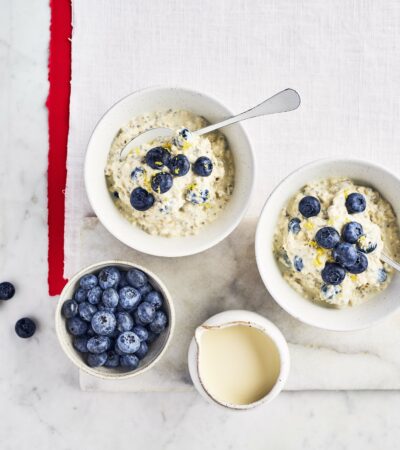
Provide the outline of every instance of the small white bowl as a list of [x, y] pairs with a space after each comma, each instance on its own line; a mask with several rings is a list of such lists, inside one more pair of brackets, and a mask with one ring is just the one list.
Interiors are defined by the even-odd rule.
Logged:
[[273, 238], [276, 230], [279, 214], [293, 195], [307, 183], [320, 179], [334, 177], [347, 177], [362, 185], [371, 186], [390, 202], [397, 216], [400, 217], [400, 204], [398, 195], [400, 191], [400, 179], [394, 174], [385, 168], [374, 163], [355, 159], [338, 159], [330, 158], [316, 161], [302, 167], [293, 172], [282, 181], [270, 195], [265, 204], [258, 222], [255, 247], [258, 268], [265, 285], [272, 296], [281, 307], [294, 317], [305, 323], [324, 329], [338, 331], [348, 331], [366, 328], [385, 318], [400, 308], [398, 293], [400, 289], [400, 277], [396, 273], [387, 289], [360, 305], [339, 309], [329, 308], [304, 298], [292, 288], [283, 278], [273, 254]]
[[[189, 347], [188, 356], [188, 366], [191, 378], [194, 385], [198, 392], [208, 401], [218, 406], [234, 411], [247, 411], [268, 403], [278, 396], [282, 390], [287, 380], [290, 369], [290, 356], [287, 342], [279, 329], [274, 324], [264, 317], [254, 312], [245, 310], [229, 310], [216, 314], [208, 319], [201, 325], [196, 330]], [[201, 334], [208, 328], [221, 328], [240, 324], [254, 327], [266, 334], [274, 343], [279, 354], [280, 362], [280, 368], [278, 377], [272, 389], [263, 397], [259, 400], [250, 404], [242, 405], [238, 405], [230, 403], [223, 403], [214, 398], [208, 391], [206, 386], [201, 379], [199, 367], [199, 351], [201, 351]]]
[[[139, 375], [150, 369], [161, 359], [168, 347], [171, 341], [175, 324], [175, 313], [172, 299], [167, 289], [160, 279], [153, 273], [144, 267], [125, 261], [111, 260], [97, 263], [83, 269], [72, 277], [63, 289], [56, 309], [55, 318], [55, 327], [57, 336], [60, 344], [67, 357], [81, 370], [89, 374], [102, 379], [114, 380], [131, 378]], [[164, 296], [164, 308], [168, 317], [168, 327], [149, 347], [149, 352], [140, 362], [139, 367], [135, 370], [129, 372], [111, 368], [101, 367], [92, 368], [87, 365], [82, 356], [73, 346], [73, 337], [68, 332], [66, 328], [66, 321], [61, 312], [63, 303], [72, 298], [75, 291], [79, 286], [79, 281], [82, 276], [89, 273], [97, 273], [106, 266], [113, 266], [125, 270], [136, 268], [143, 271], [148, 276], [150, 283]]]
[[111, 107], [99, 121], [89, 141], [85, 161], [85, 182], [87, 194], [91, 205], [97, 216], [108, 231], [127, 246], [151, 255], [170, 257], [184, 256], [201, 252], [215, 245], [231, 233], [239, 223], [247, 208], [254, 184], [255, 172], [254, 156], [248, 137], [241, 124], [236, 124], [222, 130], [228, 141], [233, 155], [235, 167], [235, 183], [232, 196], [226, 207], [213, 222], [203, 227], [197, 235], [173, 238], [150, 235], [125, 219], [117, 209], [107, 188], [104, 171], [111, 144], [118, 130], [133, 117], [142, 113], [169, 109], [185, 109], [204, 117], [211, 123], [215, 123], [234, 114], [213, 97], [191, 90], [169, 87], [156, 87], [138, 91], [127, 96]]

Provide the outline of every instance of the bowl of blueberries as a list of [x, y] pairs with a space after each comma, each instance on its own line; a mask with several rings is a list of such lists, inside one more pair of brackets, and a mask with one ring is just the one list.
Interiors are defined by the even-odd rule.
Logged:
[[71, 361], [80, 369], [94, 376], [106, 379], [116, 379], [129, 378], [140, 374], [150, 369], [160, 360], [170, 343], [174, 329], [175, 317], [172, 299], [166, 287], [156, 275], [143, 267], [124, 261], [106, 261], [88, 266], [72, 277], [63, 290], [57, 307], [55, 320], [57, 336], [62, 348]]

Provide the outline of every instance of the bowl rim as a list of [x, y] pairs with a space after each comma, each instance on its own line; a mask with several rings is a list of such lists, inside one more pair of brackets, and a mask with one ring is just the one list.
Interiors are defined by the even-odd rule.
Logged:
[[[150, 270], [140, 265], [124, 260], [107, 260], [92, 264], [83, 268], [72, 276], [64, 287], [59, 297], [55, 313], [55, 329], [58, 341], [65, 354], [72, 363], [79, 369], [97, 378], [108, 380], [121, 380], [135, 377], [146, 372], [154, 366], [164, 355], [171, 343], [175, 328], [175, 310], [171, 295], [165, 285], [159, 277]], [[97, 368], [92, 368], [83, 362], [76, 359], [70, 354], [71, 347], [68, 347], [61, 334], [61, 327], [65, 327], [65, 320], [61, 314], [62, 305], [69, 299], [66, 293], [68, 289], [80, 279], [84, 275], [99, 270], [108, 266], [117, 266], [115, 267], [126, 266], [141, 270], [157, 283], [169, 307], [168, 328], [168, 336], [163, 346], [157, 356], [146, 365], [133, 371], [116, 373], [110, 371], [109, 375], [97, 371]], [[74, 354], [80, 354], [74, 349], [72, 349]]]
[[[323, 330], [342, 332], [357, 331], [369, 328], [382, 322], [395, 313], [400, 309], [400, 304], [380, 317], [374, 318], [356, 325], [339, 328], [336, 326], [322, 325], [316, 321], [303, 316], [297, 312], [296, 308], [292, 309], [289, 305], [281, 301], [280, 295], [275, 288], [272, 280], [265, 276], [265, 269], [262, 260], [260, 239], [262, 222], [269, 203], [278, 190], [285, 182], [303, 170], [331, 163], [336, 163], [340, 162], [356, 164], [367, 167], [377, 169], [396, 179], [400, 186], [400, 179], [398, 175], [386, 167], [380, 164], [367, 159], [339, 157], [324, 157], [311, 161], [296, 168], [282, 179], [269, 194], [263, 206], [258, 219], [255, 238], [255, 251], [257, 267], [264, 284], [271, 296], [280, 307], [293, 317], [301, 322]], [[303, 301], [312, 301], [307, 299], [303, 297]]]
[[235, 126], [240, 127], [241, 132], [247, 142], [248, 153], [251, 159], [252, 175], [248, 183], [249, 188], [246, 203], [241, 209], [240, 213], [234, 219], [229, 221], [230, 225], [225, 228], [226, 229], [213, 239], [205, 239], [203, 244], [197, 244], [196, 248], [189, 251], [182, 250], [166, 253], [159, 246], [159, 251], [155, 250], [150, 251], [141, 246], [133, 247], [124, 240], [122, 236], [117, 236], [109, 225], [103, 222], [101, 218], [101, 210], [99, 216], [99, 209], [95, 207], [96, 202], [92, 198], [90, 184], [88, 180], [89, 168], [88, 160], [89, 150], [95, 135], [99, 127], [108, 114], [118, 105], [135, 96], [158, 91], [173, 90], [184, 92], [202, 97], [213, 102], [233, 116], [235, 113], [217, 98], [213, 96], [188, 87], [172, 85], [155, 85], [139, 89], [133, 91], [114, 102], [101, 116], [93, 129], [87, 142], [84, 160], [84, 182], [86, 194], [90, 205], [98, 219], [111, 235], [130, 248], [137, 250], [149, 255], [160, 257], [180, 257], [194, 255], [210, 249], [219, 243], [231, 234], [238, 226], [247, 212], [254, 190], [257, 173], [257, 167], [255, 155], [252, 142], [246, 130], [239, 121]]

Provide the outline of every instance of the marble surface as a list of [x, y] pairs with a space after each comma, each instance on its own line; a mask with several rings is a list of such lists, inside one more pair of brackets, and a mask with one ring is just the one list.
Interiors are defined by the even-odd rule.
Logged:
[[[53, 316], [56, 299], [48, 298], [46, 283], [46, 255], [47, 249], [46, 204], [47, 120], [44, 104], [47, 93], [47, 53], [49, 14], [47, 2], [40, 0], [0, 0], [0, 168], [2, 188], [0, 192], [0, 271], [2, 279], [14, 280], [19, 291], [12, 301], [0, 305], [0, 397], [1, 401], [0, 450], [67, 450], [81, 448], [86, 450], [133, 449], [201, 449], [205, 448], [222, 449], [292, 449], [397, 449], [400, 438], [400, 392], [284, 392], [268, 407], [245, 415], [228, 413], [208, 405], [195, 392], [155, 394], [112, 394], [83, 392], [78, 389], [78, 374], [61, 352], [54, 333]], [[34, 338], [23, 342], [14, 336], [14, 322], [23, 315], [32, 315], [39, 321], [39, 329]]]

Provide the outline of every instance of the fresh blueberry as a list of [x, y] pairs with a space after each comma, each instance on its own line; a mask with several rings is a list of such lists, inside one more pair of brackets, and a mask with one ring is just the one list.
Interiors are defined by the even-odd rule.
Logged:
[[351, 193], [346, 199], [345, 205], [349, 214], [358, 213], [363, 212], [366, 208], [366, 200], [364, 196], [364, 195], [357, 193]]
[[68, 319], [73, 317], [77, 315], [78, 313], [78, 303], [74, 300], [68, 300], [63, 303], [61, 311], [63, 316]]
[[137, 325], [133, 327], [132, 331], [139, 337], [140, 341], [145, 341], [147, 340], [149, 335], [148, 330], [144, 327], [140, 325]]
[[302, 258], [298, 256], [295, 256], [294, 259], [293, 264], [295, 268], [296, 271], [301, 272], [304, 266], [304, 264]]
[[293, 218], [289, 221], [288, 226], [288, 230], [294, 234], [298, 234], [299, 233], [301, 229], [300, 222], [301, 222], [300, 219], [296, 218]]
[[345, 241], [352, 244], [356, 243], [359, 238], [363, 235], [363, 228], [361, 224], [353, 221], [348, 223], [343, 227], [342, 232], [342, 236]]
[[114, 198], [119, 199], [119, 193], [116, 191], [114, 191], [113, 194]]
[[102, 301], [103, 303], [106, 308], [115, 308], [118, 304], [119, 300], [119, 296], [117, 291], [113, 288], [109, 288], [105, 289], [102, 295]]
[[115, 314], [116, 311], [118, 309], [114, 307], [108, 307], [106, 306], [102, 303], [101, 302], [98, 306], [98, 311], [108, 312], [114, 314]]
[[378, 268], [378, 274], [377, 276], [378, 282], [383, 283], [387, 280], [387, 273], [385, 269], [384, 268], [380, 268], [379, 270]]
[[113, 350], [109, 350], [107, 353], [107, 360], [104, 365], [106, 367], [111, 368], [115, 368], [119, 366], [120, 364], [120, 358], [118, 354]]
[[154, 318], [149, 327], [152, 332], [158, 334], [159, 334], [166, 328], [168, 320], [166, 314], [162, 311], [157, 311]]
[[170, 160], [168, 166], [173, 176], [180, 177], [185, 175], [189, 172], [190, 168], [190, 163], [188, 159], [185, 155], [182, 154], [178, 154]]
[[357, 246], [360, 251], [367, 254], [373, 252], [377, 247], [377, 242], [376, 242], [367, 235], [362, 235], [357, 241]]
[[154, 320], [155, 316], [155, 307], [151, 304], [147, 302], [143, 302], [138, 306], [137, 310], [137, 314], [141, 322], [145, 324], [149, 324], [150, 323]]
[[357, 252], [356, 248], [352, 245], [346, 242], [343, 242], [336, 245], [336, 246], [333, 250], [332, 255], [336, 262], [346, 267], [351, 266], [356, 262], [357, 258]]
[[136, 187], [132, 192], [130, 198], [130, 202], [133, 208], [139, 211], [145, 211], [153, 206], [155, 200], [153, 195], [146, 190], [140, 187]]
[[134, 318], [135, 325], [146, 326], [147, 324], [142, 322], [139, 317], [138, 314], [138, 313], [137, 309], [136, 309], [133, 314], [133, 318]]
[[161, 172], [152, 177], [151, 184], [153, 191], [158, 192], [156, 193], [162, 194], [170, 190], [173, 184], [173, 180], [172, 176], [168, 173], [164, 172]]
[[148, 337], [147, 340], [148, 344], [150, 344], [154, 342], [158, 337], [159, 335], [150, 330], [148, 333]]
[[99, 284], [102, 289], [112, 288], [116, 288], [117, 287], [120, 280], [121, 275], [119, 270], [116, 267], [110, 266], [101, 270], [98, 276]]
[[149, 282], [143, 286], [139, 287], [138, 290], [140, 293], [143, 298], [147, 293], [151, 292], [153, 288], [152, 287]]
[[320, 229], [317, 231], [315, 238], [318, 245], [326, 249], [331, 249], [335, 247], [339, 242], [340, 240], [340, 236], [338, 232], [332, 227], [324, 227]]
[[122, 287], [128, 286], [128, 282], [127, 280], [126, 273], [127, 272], [124, 271], [120, 272], [120, 280], [118, 286], [119, 289], [124, 288]]
[[0, 300], [8, 300], [12, 298], [14, 296], [15, 292], [15, 288], [13, 284], [9, 282], [4, 282], [0, 283]]
[[321, 207], [320, 203], [318, 199], [312, 196], [304, 196], [299, 203], [299, 211], [303, 216], [307, 218], [311, 217], [316, 216], [318, 215], [321, 209]]
[[92, 304], [95, 305], [96, 305], [100, 302], [102, 295], [103, 291], [100, 286], [96, 286], [94, 287], [88, 291], [87, 296], [87, 301]]
[[159, 292], [155, 291], [151, 291], [145, 296], [144, 301], [149, 303], [154, 306], [154, 307], [156, 310], [160, 308], [162, 306], [163, 302], [163, 298], [161, 294]]
[[96, 334], [90, 324], [87, 330], [86, 335], [86, 336], [90, 338], [91, 337], [95, 336]]
[[148, 352], [148, 344], [145, 342], [147, 341], [142, 341], [139, 348], [136, 352], [135, 354], [139, 359], [140, 360], [144, 358]]
[[86, 322], [76, 315], [75, 317], [69, 318], [66, 323], [69, 333], [75, 336], [82, 336], [86, 334], [88, 327], [87, 322]]
[[118, 336], [116, 343], [120, 351], [126, 354], [130, 354], [134, 353], [139, 349], [140, 345], [140, 340], [138, 336], [134, 333], [131, 331], [127, 331], [122, 333]]
[[321, 290], [325, 299], [329, 300], [334, 298], [337, 294], [341, 292], [341, 287], [338, 285], [324, 284], [323, 286], [322, 284]]
[[144, 169], [141, 167], [136, 167], [131, 173], [131, 180], [134, 181], [138, 180], [139, 177], [144, 173]]
[[148, 281], [146, 274], [142, 271], [138, 269], [134, 268], [135, 269], [130, 269], [127, 273], [127, 280], [130, 286], [131, 286], [137, 289], [144, 286]]
[[148, 165], [154, 169], [160, 169], [164, 166], [167, 166], [170, 160], [171, 156], [168, 150], [162, 147], [156, 147], [151, 149], [147, 152], [145, 159], [147, 164]]
[[117, 323], [117, 330], [121, 332], [128, 331], [132, 330], [134, 323], [132, 318], [130, 314], [126, 312], [119, 312], [121, 313], [117, 313], [116, 317]]
[[82, 288], [78, 288], [74, 295], [74, 299], [79, 303], [86, 301], [87, 297], [87, 292], [86, 290]]
[[97, 367], [102, 366], [106, 363], [107, 359], [107, 354], [105, 351], [104, 353], [96, 354], [88, 353], [87, 360], [88, 365], [91, 367]]
[[321, 273], [322, 278], [324, 282], [328, 284], [335, 285], [341, 284], [344, 279], [346, 275], [345, 269], [343, 267], [336, 263], [331, 263], [327, 262], [325, 266]]
[[84, 336], [78, 336], [74, 338], [73, 343], [74, 348], [81, 353], [87, 353], [88, 351], [87, 345], [88, 341], [88, 337]]
[[119, 290], [120, 302], [120, 304], [123, 309], [129, 312], [136, 308], [136, 306], [140, 303], [141, 299], [141, 296], [139, 292], [136, 288], [129, 286], [127, 286]]
[[132, 370], [136, 369], [138, 367], [139, 363], [139, 359], [134, 355], [129, 355], [127, 354], [120, 357], [120, 363], [121, 367], [128, 368], [126, 369]]
[[98, 311], [93, 317], [91, 323], [92, 327], [96, 334], [101, 335], [108, 336], [112, 335], [116, 327], [116, 319], [114, 314], [110, 312], [104, 311]]
[[350, 266], [346, 266], [346, 270], [351, 273], [354, 274], [358, 274], [364, 272], [368, 267], [368, 258], [362, 252], [358, 251], [357, 254], [357, 258], [354, 264]]
[[186, 128], [181, 128], [183, 129], [179, 130], [178, 134], [174, 140], [175, 145], [181, 148], [185, 148], [185, 143], [186, 143], [193, 140], [193, 136], [191, 132]]
[[202, 156], [197, 159], [193, 165], [193, 171], [198, 175], [204, 177], [208, 177], [212, 172], [213, 168], [213, 164], [209, 157]]
[[93, 316], [97, 311], [97, 307], [88, 302], [82, 302], [84, 303], [80, 303], [78, 308], [79, 310], [79, 315], [83, 320], [87, 322], [91, 322]]
[[106, 351], [110, 348], [111, 342], [109, 337], [105, 336], [96, 336], [91, 338], [90, 338], [87, 343], [87, 348], [90, 353], [100, 354]]
[[[30, 338], [35, 333], [36, 329], [36, 325], [34, 321], [32, 319], [28, 318], [21, 318], [16, 322], [15, 327], [15, 331], [18, 336], [22, 338]], [[70, 319], [68, 320], [72, 320], [74, 319]]]
[[98, 284], [98, 280], [95, 274], [86, 274], [81, 278], [79, 282], [80, 286], [81, 287], [86, 290], [89, 290], [96, 286]]

